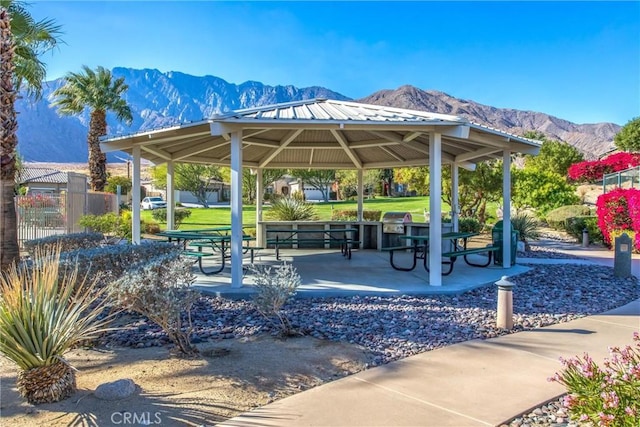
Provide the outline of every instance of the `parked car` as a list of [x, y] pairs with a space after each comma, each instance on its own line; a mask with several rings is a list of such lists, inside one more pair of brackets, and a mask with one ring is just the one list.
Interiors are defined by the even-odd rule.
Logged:
[[162, 199], [162, 197], [146, 197], [142, 200], [141, 204], [141, 208], [144, 210], [150, 209], [153, 210], [153, 209], [166, 208], [167, 204], [165, 203], [167, 202]]

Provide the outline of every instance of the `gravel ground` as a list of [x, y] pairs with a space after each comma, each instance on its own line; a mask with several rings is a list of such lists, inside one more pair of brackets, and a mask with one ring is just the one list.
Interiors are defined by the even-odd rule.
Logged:
[[[514, 327], [512, 331], [501, 330], [495, 327], [497, 296], [496, 286], [488, 286], [455, 296], [429, 296], [313, 298], [296, 299], [285, 307], [286, 313], [294, 326], [306, 334], [323, 339], [345, 341], [363, 346], [372, 353], [372, 363], [368, 366], [376, 366], [426, 351], [473, 339], [484, 339], [564, 322], [621, 306], [640, 297], [637, 278], [623, 279], [613, 277], [612, 267], [563, 264], [559, 265], [537, 265], [528, 272], [511, 278], [516, 285], [514, 293]], [[194, 343], [210, 340], [231, 339], [266, 332], [272, 332], [268, 323], [253, 307], [250, 301], [234, 301], [210, 297], [201, 297], [193, 311]], [[147, 347], [169, 344], [168, 339], [162, 330], [142, 317], [126, 314], [128, 329], [113, 332], [104, 339], [108, 343], [124, 346]], [[514, 420], [508, 425], [513, 427], [538, 426], [570, 426], [560, 403], [552, 402]]]
[[559, 427], [577, 427], [581, 424], [569, 420], [568, 412], [564, 408], [562, 403], [563, 399], [562, 397], [537, 408], [529, 413], [511, 420], [511, 423], [500, 426], [501, 427]]
[[[414, 296], [382, 297], [376, 296], [296, 299], [284, 308], [292, 324], [308, 335], [324, 339], [349, 341], [363, 346], [374, 354], [373, 366], [386, 363], [418, 353], [472, 339], [482, 339], [563, 322], [618, 307], [640, 297], [637, 279], [616, 279], [610, 266], [564, 265], [537, 265], [528, 272], [511, 278], [516, 285], [514, 293], [514, 327], [511, 332], [495, 328], [497, 297], [496, 286], [488, 286], [453, 296]], [[236, 301], [204, 296], [197, 303], [192, 314], [195, 342], [243, 337], [270, 330], [269, 324], [253, 307], [250, 301]], [[104, 338], [113, 345], [147, 347], [168, 344], [168, 340], [164, 332], [154, 324], [139, 316], [127, 315], [126, 322], [129, 328], [111, 333]]]
[[528, 258], [558, 259], [583, 259], [585, 258], [574, 255], [566, 253], [560, 252], [556, 250], [532, 244], [529, 251], [523, 252], [517, 252], [517, 259]]

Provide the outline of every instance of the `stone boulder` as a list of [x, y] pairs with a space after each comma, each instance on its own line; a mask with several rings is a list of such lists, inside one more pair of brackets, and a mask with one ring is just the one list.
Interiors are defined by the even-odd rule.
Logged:
[[112, 401], [124, 399], [129, 397], [135, 393], [138, 387], [132, 379], [121, 379], [116, 381], [101, 384], [95, 389], [94, 395], [99, 399]]

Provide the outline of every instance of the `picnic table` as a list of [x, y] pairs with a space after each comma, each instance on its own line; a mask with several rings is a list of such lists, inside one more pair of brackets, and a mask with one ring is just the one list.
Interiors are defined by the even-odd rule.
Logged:
[[351, 259], [353, 245], [361, 243], [354, 240], [353, 235], [359, 230], [356, 228], [330, 228], [326, 229], [268, 229], [266, 233], [279, 233], [273, 238], [267, 239], [267, 244], [274, 245], [276, 257], [279, 261], [279, 253], [282, 246], [296, 246], [307, 243], [312, 244], [321, 244], [330, 246], [333, 244], [339, 245], [342, 255], [347, 259]]
[[[453, 270], [455, 262], [458, 257], [462, 257], [468, 265], [479, 267], [485, 267], [491, 264], [493, 253], [500, 249], [498, 246], [490, 245], [485, 247], [471, 248], [467, 246], [469, 239], [480, 234], [475, 232], [450, 232], [442, 234], [442, 241], [451, 241], [450, 250], [442, 252], [441, 256], [448, 259], [441, 262], [448, 266], [448, 270], [441, 273], [448, 276]], [[422, 259], [424, 268], [429, 272], [428, 263], [428, 252], [429, 235], [408, 235], [399, 237], [408, 241], [408, 245], [385, 248], [381, 249], [390, 253], [390, 264], [394, 269], [402, 271], [411, 271], [415, 269], [418, 259]], [[398, 266], [394, 261], [394, 253], [400, 251], [405, 252], [412, 251], [412, 264], [409, 266]], [[472, 254], [487, 254], [487, 262], [479, 264], [469, 260], [468, 255]]]
[[[210, 275], [220, 273], [225, 267], [226, 261], [230, 256], [228, 253], [232, 236], [229, 234], [222, 234], [226, 229], [230, 230], [230, 227], [219, 227], [214, 229], [198, 230], [186, 231], [188, 230], [170, 230], [158, 233], [159, 236], [166, 237], [169, 242], [175, 241], [182, 246], [182, 254], [186, 256], [196, 257], [200, 271], [205, 275]], [[250, 252], [250, 260], [252, 264], [254, 260], [254, 252], [262, 248], [248, 246], [248, 242], [256, 240], [253, 236], [243, 235], [242, 240], [247, 243], [243, 247], [243, 253]], [[214, 268], [210, 270], [205, 270], [203, 264], [203, 258], [213, 257], [217, 255], [220, 257], [220, 264], [218, 268]]]

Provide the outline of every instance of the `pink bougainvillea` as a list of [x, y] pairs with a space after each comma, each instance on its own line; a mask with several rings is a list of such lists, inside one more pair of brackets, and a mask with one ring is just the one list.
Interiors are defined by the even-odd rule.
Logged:
[[640, 153], [619, 152], [611, 155], [601, 160], [593, 161], [587, 161], [576, 163], [570, 166], [568, 170], [568, 176], [570, 180], [578, 182], [591, 182], [601, 180], [604, 174], [622, 171], [640, 165]]
[[31, 195], [17, 197], [17, 203], [19, 207], [26, 208], [37, 208], [54, 207], [58, 206], [58, 200], [47, 194], [36, 193]]
[[603, 235], [606, 244], [610, 246], [612, 233], [622, 231], [632, 231], [635, 235], [635, 248], [640, 251], [640, 190], [636, 189], [616, 189], [599, 197], [596, 204], [597, 208], [598, 225]]

